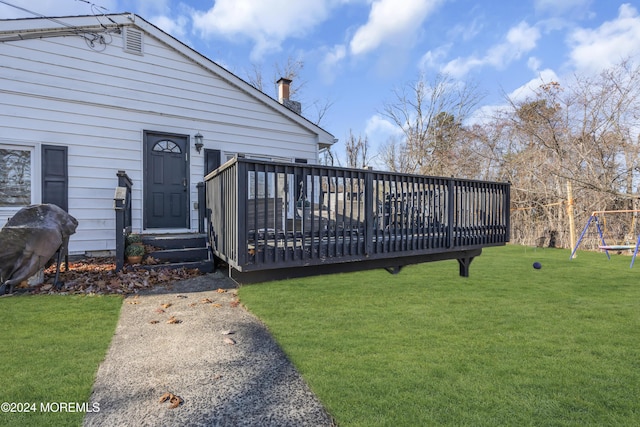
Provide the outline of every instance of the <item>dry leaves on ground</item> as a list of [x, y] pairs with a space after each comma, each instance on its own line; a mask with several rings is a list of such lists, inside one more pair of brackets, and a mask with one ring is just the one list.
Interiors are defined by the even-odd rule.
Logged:
[[46, 293], [100, 294], [131, 294], [143, 289], [149, 289], [157, 286], [168, 285], [174, 282], [202, 275], [198, 269], [168, 269], [148, 270], [127, 265], [119, 272], [115, 273], [115, 263], [113, 258], [87, 258], [79, 261], [70, 262], [68, 271], [61, 267], [60, 280], [65, 283], [59, 291], [51, 284], [55, 277], [55, 264], [44, 271], [45, 280], [43, 284], [34, 287], [30, 292], [39, 294]]

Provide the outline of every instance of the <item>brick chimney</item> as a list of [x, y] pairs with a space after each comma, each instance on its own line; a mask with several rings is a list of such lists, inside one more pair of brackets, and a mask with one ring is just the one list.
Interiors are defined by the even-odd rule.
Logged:
[[290, 100], [290, 85], [292, 80], [285, 78], [281, 78], [277, 81], [278, 87], [278, 101], [283, 105], [298, 114], [301, 114], [301, 105], [299, 102]]

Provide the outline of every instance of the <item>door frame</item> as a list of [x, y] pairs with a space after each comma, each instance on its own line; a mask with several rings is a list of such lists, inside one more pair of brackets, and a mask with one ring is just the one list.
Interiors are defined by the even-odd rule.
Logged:
[[149, 190], [147, 185], [151, 182], [149, 177], [150, 169], [148, 162], [149, 158], [149, 148], [147, 142], [149, 135], [160, 136], [164, 136], [178, 138], [183, 138], [186, 140], [185, 153], [186, 157], [185, 176], [187, 188], [187, 196], [185, 199], [185, 224], [181, 227], [170, 227], [171, 230], [190, 230], [190, 221], [191, 213], [190, 209], [191, 201], [190, 180], [191, 160], [190, 156], [191, 138], [189, 134], [174, 133], [162, 131], [144, 130], [142, 143], [143, 147], [143, 160], [142, 210], [143, 230], [162, 230], [167, 228], [149, 228], [147, 213], [149, 213], [148, 199], [147, 194]]

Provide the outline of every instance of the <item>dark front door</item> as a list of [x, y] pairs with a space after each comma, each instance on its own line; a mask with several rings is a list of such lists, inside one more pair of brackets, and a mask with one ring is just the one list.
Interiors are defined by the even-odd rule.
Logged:
[[145, 132], [145, 161], [144, 210], [145, 228], [188, 228], [188, 197], [189, 193], [188, 170], [188, 136], [169, 134]]

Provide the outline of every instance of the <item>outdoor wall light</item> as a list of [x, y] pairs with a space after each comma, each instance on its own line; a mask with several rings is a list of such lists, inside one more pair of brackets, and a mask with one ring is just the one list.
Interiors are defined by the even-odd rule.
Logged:
[[203, 142], [203, 135], [199, 134], [201, 133], [199, 131], [195, 136], [194, 134], [195, 143], [195, 147], [198, 153], [200, 153], [204, 145]]

